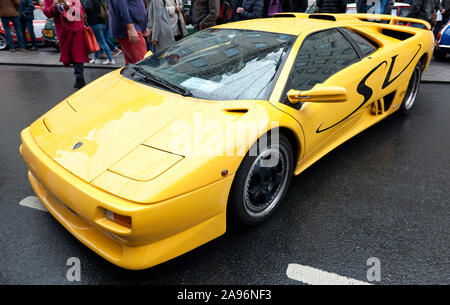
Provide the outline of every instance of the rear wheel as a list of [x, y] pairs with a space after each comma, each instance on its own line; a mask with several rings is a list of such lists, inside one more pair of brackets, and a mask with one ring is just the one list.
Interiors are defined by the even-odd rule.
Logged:
[[271, 140], [264, 141], [260, 139], [256, 144], [260, 147], [257, 151], [256, 156], [251, 156], [252, 148], [244, 158], [236, 174], [230, 193], [228, 203], [228, 215], [231, 221], [239, 224], [248, 225], [255, 225], [261, 223], [273, 214], [280, 204], [287, 191], [291, 178], [294, 164], [293, 149], [288, 139], [284, 136], [280, 134], [278, 143], [271, 143]]
[[410, 112], [414, 105], [420, 85], [421, 80], [422, 66], [421, 62], [419, 61], [415, 67], [412, 74], [406, 91], [405, 96], [399, 110], [400, 110], [400, 112], [404, 114], [408, 114]]
[[2, 34], [0, 34], [0, 50], [4, 50], [7, 49], [7, 42], [6, 37]]

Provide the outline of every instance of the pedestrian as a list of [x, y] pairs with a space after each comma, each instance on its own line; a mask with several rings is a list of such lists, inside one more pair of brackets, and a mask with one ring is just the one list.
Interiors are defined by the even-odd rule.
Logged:
[[450, 18], [450, 0], [443, 0], [442, 3], [442, 8], [441, 12], [443, 21], [442, 25], [444, 26], [449, 22]]
[[356, 0], [356, 5], [357, 13], [367, 13], [367, 0]]
[[22, 34], [26, 45], [27, 38], [26, 34], [26, 30], [27, 30], [29, 35], [30, 35], [32, 46], [30, 50], [34, 51], [37, 50], [37, 44], [36, 37], [34, 31], [33, 25], [34, 15], [34, 4], [33, 0], [21, 0], [20, 2], [19, 15], [21, 24]]
[[144, 36], [148, 36], [146, 10], [143, 0], [109, 0], [109, 26], [112, 37], [116, 38], [121, 47], [126, 64], [132, 63], [133, 64], [143, 59], [147, 51], [146, 42]]
[[[432, 17], [434, 10], [434, 0], [412, 0], [411, 10], [407, 17], [421, 19], [426, 21], [430, 23], [431, 25], [432, 21]], [[419, 27], [417, 26], [422, 27], [422, 25], [418, 25], [413, 23], [412, 26]]]
[[434, 0], [434, 5], [436, 13], [436, 23], [434, 27], [433, 32], [435, 36], [436, 37], [442, 27], [443, 19], [442, 13], [441, 12], [443, 8], [442, 7], [441, 0]]
[[317, 0], [316, 4], [318, 8], [319, 13], [346, 13], [347, 1], [348, 0]]
[[183, 5], [181, 0], [165, 0], [167, 12], [171, 23], [171, 27], [173, 35], [176, 41], [177, 41], [183, 38], [188, 34], [183, 16], [184, 12]]
[[121, 51], [113, 42], [110, 33], [109, 28], [109, 24], [107, 23], [104, 31], [104, 35], [106, 42], [108, 45], [111, 51], [112, 56], [115, 57], [119, 55], [120, 55]]
[[267, 14], [263, 14], [268, 17], [273, 17], [274, 14], [284, 12], [293, 12], [294, 10], [294, 4], [292, 0], [270, 0], [267, 9]]
[[111, 51], [106, 41], [104, 34], [104, 32], [107, 26], [106, 24], [109, 16], [103, 16], [99, 6], [106, 4], [101, 0], [84, 0], [83, 5], [86, 15], [86, 19], [88, 24], [92, 29], [96, 39], [100, 47], [100, 50], [94, 53], [94, 58], [89, 62], [92, 64], [100, 64], [100, 55], [103, 51], [106, 54], [107, 60], [102, 63], [104, 64], [116, 64], [112, 56]]
[[25, 38], [23, 37], [19, 15], [20, 0], [0, 0], [0, 16], [8, 46], [10, 52], [15, 52], [16, 50], [14, 42], [11, 33], [10, 22], [12, 22], [19, 46], [19, 51], [25, 51]]
[[242, 2], [242, 6], [237, 7], [236, 12], [236, 20], [247, 20], [251, 19], [260, 18], [263, 16], [264, 4], [264, 0], [243, 0]]
[[294, 12], [298, 12], [303, 13], [307, 10], [308, 6], [308, 0], [293, 0], [294, 7], [293, 10]]
[[193, 25], [195, 31], [200, 31], [216, 25], [216, 21], [219, 16], [220, 4], [220, 0], [191, 0], [191, 9], [189, 15], [189, 23]]
[[88, 62], [87, 50], [84, 38], [84, 24], [83, 20], [84, 16], [84, 11], [79, 0], [72, 0], [68, 2], [65, 0], [45, 0], [44, 14], [49, 18], [53, 18], [56, 34], [59, 40], [60, 60], [65, 67], [73, 65], [76, 78], [74, 88], [80, 89], [85, 86], [84, 71], [84, 63]]
[[148, 5], [147, 20], [147, 24], [149, 31], [149, 37], [155, 52], [158, 52], [163, 49], [175, 42], [174, 36], [172, 31], [172, 27], [168, 12], [165, 6], [166, 0], [151, 0]]

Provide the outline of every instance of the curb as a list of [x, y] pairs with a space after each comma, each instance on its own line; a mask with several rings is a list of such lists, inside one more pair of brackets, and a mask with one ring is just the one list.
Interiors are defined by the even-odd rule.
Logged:
[[[43, 67], [59, 67], [63, 68], [63, 65], [61, 64], [38, 64], [30, 63], [32, 64], [14, 63], [6, 63], [0, 62], [0, 66], [20, 66]], [[100, 69], [113, 70], [121, 68], [123, 66], [96, 66], [89, 64], [85, 64], [84, 66], [85, 70], [86, 68], [91, 69]]]

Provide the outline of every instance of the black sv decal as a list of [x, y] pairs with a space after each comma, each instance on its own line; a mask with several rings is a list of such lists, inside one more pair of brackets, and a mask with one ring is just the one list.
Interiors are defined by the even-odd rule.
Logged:
[[[342, 122], [351, 116], [361, 108], [369, 101], [373, 94], [373, 90], [365, 83], [370, 76], [382, 66], [388, 64], [387, 61], [383, 61], [371, 70], [360, 82], [357, 87], [357, 92], [364, 97], [363, 102], [355, 109], [352, 112], [336, 123], [325, 128], [321, 129], [323, 123], [317, 128], [316, 133], [320, 133], [324, 131], [328, 130], [334, 127]], [[403, 68], [401, 72], [397, 74], [394, 78], [391, 79], [391, 76], [394, 65], [398, 55], [394, 55], [391, 59], [391, 63], [383, 83], [381, 89], [385, 89], [387, 87], [392, 83], [406, 70], [416, 57], [421, 49], [421, 45], [419, 44], [419, 48], [408, 64]]]

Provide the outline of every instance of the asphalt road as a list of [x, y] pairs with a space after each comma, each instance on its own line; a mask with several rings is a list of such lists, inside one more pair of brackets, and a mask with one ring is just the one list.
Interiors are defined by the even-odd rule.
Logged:
[[[48, 213], [19, 205], [23, 198], [34, 195], [26, 177], [26, 168], [18, 152], [20, 131], [72, 92], [73, 76], [71, 69], [55, 68], [25, 68], [0, 66], [0, 284], [74, 284], [66, 280], [67, 258], [78, 257], [81, 263], [81, 284], [113, 284], [117, 283], [138, 284], [301, 284], [285, 275], [289, 263], [297, 263], [366, 282], [367, 260], [371, 257], [379, 258], [381, 265], [381, 284], [450, 284], [449, 256], [450, 242], [450, 133], [450, 84], [422, 84], [414, 112], [408, 117], [393, 116], [360, 134], [335, 150], [293, 180], [283, 205], [272, 218], [262, 225], [254, 228], [235, 230], [197, 249], [164, 264], [142, 271], [127, 271], [110, 264], [76, 240]], [[87, 70], [87, 80], [93, 80], [106, 70]]]

